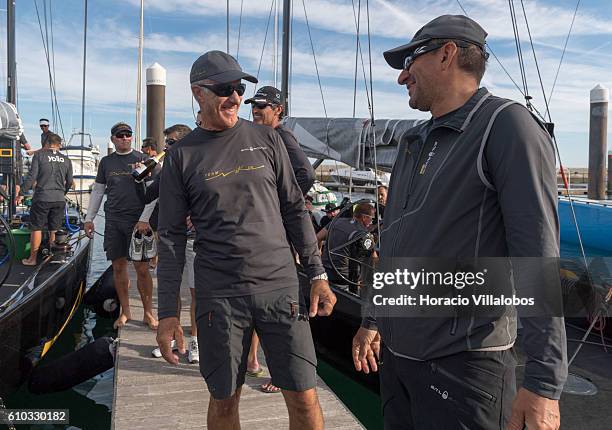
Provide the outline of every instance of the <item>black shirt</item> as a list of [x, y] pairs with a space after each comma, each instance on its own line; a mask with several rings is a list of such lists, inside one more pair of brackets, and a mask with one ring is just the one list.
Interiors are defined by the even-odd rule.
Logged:
[[279, 125], [276, 130], [280, 135], [287, 151], [293, 171], [303, 195], [306, 195], [314, 183], [315, 179], [315, 174], [311, 164], [300, 146], [291, 130], [287, 129], [283, 125]]
[[168, 150], [162, 171], [160, 187], [158, 297], [160, 318], [175, 316], [184, 258], [185, 242], [185, 218], [189, 212], [196, 231], [195, 284], [199, 298], [245, 296], [298, 285], [294, 262], [287, 237], [297, 250], [309, 276], [313, 277], [324, 272], [313, 228], [285, 148], [278, 133], [271, 128], [240, 120], [233, 128], [217, 132], [207, 131], [199, 127]]
[[116, 151], [102, 158], [99, 165], [95, 182], [106, 185], [106, 191], [107, 199], [104, 206], [106, 221], [112, 220], [133, 223], [137, 222], [144, 208], [144, 204], [137, 191], [137, 185], [132, 176], [131, 173], [136, 163], [141, 162], [147, 158], [145, 155], [138, 151], [134, 150], [128, 154], [118, 154]]

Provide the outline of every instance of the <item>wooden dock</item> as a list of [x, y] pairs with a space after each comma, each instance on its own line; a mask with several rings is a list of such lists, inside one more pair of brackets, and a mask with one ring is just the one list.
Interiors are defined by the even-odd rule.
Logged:
[[[115, 366], [115, 377], [112, 416], [112, 428], [116, 430], [159, 429], [205, 429], [209, 394], [197, 364], [190, 364], [184, 356], [178, 366], [170, 365], [161, 358], [153, 358], [151, 352], [156, 346], [155, 333], [142, 323], [143, 309], [136, 286], [135, 273], [131, 269], [130, 305], [134, 319], [119, 331], [119, 341]], [[242, 390], [240, 406], [240, 416], [243, 429], [287, 429], [289, 425], [287, 412], [282, 395], [261, 393], [257, 388], [269, 378], [267, 373], [263, 378], [248, 378]], [[324, 416], [326, 429], [363, 429], [361, 425], [319, 377], [317, 389]], [[181, 291], [183, 306], [181, 317], [185, 334], [189, 336], [189, 291]], [[154, 306], [156, 307], [156, 293], [154, 292]], [[154, 276], [154, 291], [156, 287], [156, 280]], [[262, 355], [261, 365], [265, 367]]]

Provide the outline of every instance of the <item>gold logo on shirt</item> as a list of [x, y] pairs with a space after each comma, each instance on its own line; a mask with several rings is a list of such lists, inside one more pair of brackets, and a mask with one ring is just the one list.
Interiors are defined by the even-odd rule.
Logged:
[[209, 172], [204, 174], [206, 182], [207, 181], [219, 178], [224, 178], [231, 175], [236, 174], [243, 172], [248, 172], [260, 169], [265, 167], [264, 165], [256, 166], [239, 166], [229, 171], [225, 172], [221, 171], [217, 171]]

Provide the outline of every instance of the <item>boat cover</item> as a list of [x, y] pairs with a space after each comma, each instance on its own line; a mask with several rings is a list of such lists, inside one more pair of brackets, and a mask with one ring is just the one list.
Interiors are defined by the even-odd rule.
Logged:
[[0, 101], [0, 138], [16, 139], [22, 134], [23, 130], [22, 124], [16, 109], [14, 105], [10, 103]]
[[[411, 133], [412, 128], [424, 121], [417, 120], [379, 119], [374, 121], [374, 128], [370, 119], [362, 118], [305, 118], [287, 117], [284, 124], [293, 131], [300, 145], [308, 157], [320, 159], [329, 159], [339, 161], [357, 169], [374, 168], [385, 171], [390, 172], [396, 157], [398, 145], [402, 140]], [[376, 149], [376, 158], [374, 154], [374, 142]]]

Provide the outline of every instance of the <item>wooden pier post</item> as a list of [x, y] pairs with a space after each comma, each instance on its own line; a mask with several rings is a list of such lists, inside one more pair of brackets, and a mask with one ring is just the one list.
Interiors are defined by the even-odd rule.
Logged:
[[165, 128], [165, 99], [166, 77], [166, 69], [156, 62], [146, 70], [147, 95], [146, 104], [146, 137], [154, 138], [157, 144], [157, 150], [159, 154], [164, 148], [164, 140], [163, 131]]
[[589, 174], [588, 199], [606, 200], [606, 185], [605, 181], [606, 173], [607, 133], [609, 90], [599, 84], [590, 91], [590, 119], [589, 142]]

